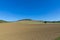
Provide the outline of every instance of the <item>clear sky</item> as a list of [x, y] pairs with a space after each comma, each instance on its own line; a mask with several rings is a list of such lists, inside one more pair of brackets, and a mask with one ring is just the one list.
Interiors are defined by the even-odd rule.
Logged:
[[21, 19], [25, 19], [25, 18], [29, 19], [30, 17], [30, 19], [39, 20], [60, 20], [60, 0], [0, 0], [0, 19], [3, 20], [13, 21]]

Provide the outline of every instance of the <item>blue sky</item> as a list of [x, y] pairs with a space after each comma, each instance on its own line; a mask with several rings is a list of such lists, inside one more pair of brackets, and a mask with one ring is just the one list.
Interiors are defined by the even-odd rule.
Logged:
[[60, 0], [0, 0], [0, 20], [14, 21], [27, 18], [27, 19], [31, 18], [29, 19], [40, 20], [60, 20]]

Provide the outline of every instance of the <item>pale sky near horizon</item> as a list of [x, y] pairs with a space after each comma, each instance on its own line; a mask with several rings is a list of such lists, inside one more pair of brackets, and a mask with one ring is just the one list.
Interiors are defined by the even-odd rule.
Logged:
[[53, 21], [58, 20], [60, 20], [60, 0], [0, 0], [0, 20], [14, 21], [22, 19], [26, 19], [24, 18], [28, 19], [41, 20], [55, 20]]

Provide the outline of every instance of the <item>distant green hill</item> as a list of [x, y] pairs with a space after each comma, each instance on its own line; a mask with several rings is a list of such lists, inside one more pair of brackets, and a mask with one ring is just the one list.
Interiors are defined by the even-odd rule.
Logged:
[[20, 19], [22, 20], [17, 20], [20, 21], [32, 21], [32, 19]]
[[7, 23], [9, 21], [1, 20], [0, 19], [0, 23]]

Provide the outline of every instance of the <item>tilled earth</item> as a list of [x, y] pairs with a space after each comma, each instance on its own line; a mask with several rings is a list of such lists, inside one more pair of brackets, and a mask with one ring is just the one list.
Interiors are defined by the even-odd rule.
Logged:
[[1, 23], [0, 26], [0, 40], [55, 40], [55, 38], [60, 37], [60, 24], [26, 24], [12, 23]]

